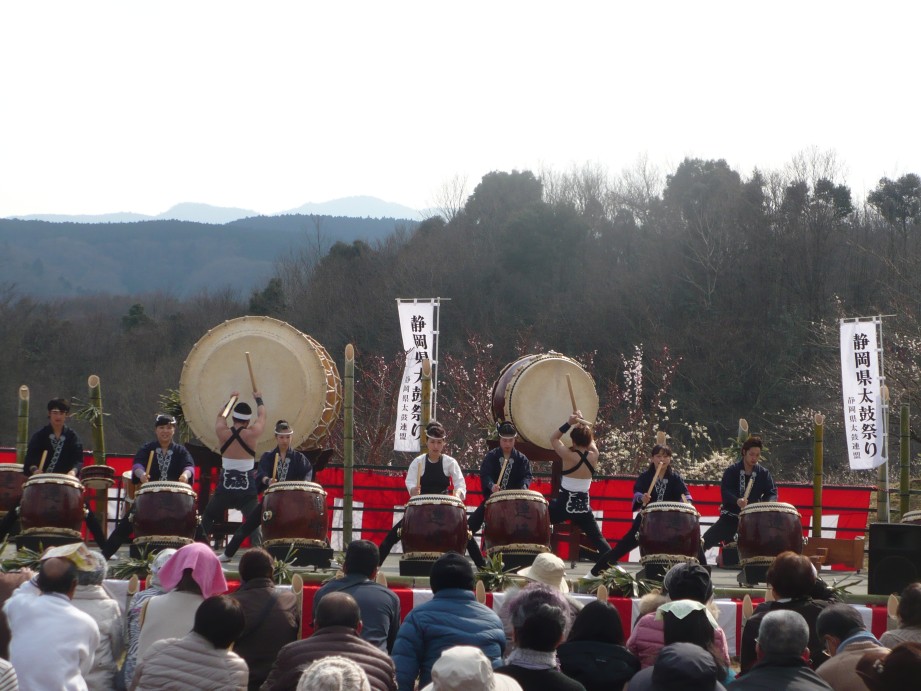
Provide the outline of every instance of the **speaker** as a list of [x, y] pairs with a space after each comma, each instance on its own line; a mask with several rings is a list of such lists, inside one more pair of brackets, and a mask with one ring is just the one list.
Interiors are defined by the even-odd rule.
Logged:
[[921, 580], [921, 525], [907, 524], [871, 523], [869, 530], [869, 550], [868, 593], [880, 595], [899, 594], [910, 583]]

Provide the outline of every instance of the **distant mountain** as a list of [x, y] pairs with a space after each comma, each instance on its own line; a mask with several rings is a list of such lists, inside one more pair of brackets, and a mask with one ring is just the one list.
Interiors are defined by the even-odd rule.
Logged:
[[352, 196], [319, 203], [309, 203], [282, 213], [287, 214], [317, 215], [338, 216], [356, 218], [383, 218], [404, 219], [418, 221], [423, 218], [420, 211], [400, 204], [388, 202], [369, 196]]

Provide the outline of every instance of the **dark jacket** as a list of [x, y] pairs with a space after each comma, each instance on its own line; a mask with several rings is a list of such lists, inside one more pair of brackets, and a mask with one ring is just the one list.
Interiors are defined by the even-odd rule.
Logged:
[[619, 689], [640, 670], [640, 661], [623, 646], [597, 641], [581, 640], [562, 643], [558, 648], [557, 653], [562, 672], [583, 684], [588, 691], [606, 691], [610, 689]]
[[[139, 465], [146, 469], [151, 451], [155, 452], [150, 466], [149, 481], [178, 481], [180, 475], [188, 468], [190, 475], [190, 481], [194, 479], [194, 461], [186, 448], [179, 444], [171, 443], [167, 451], [172, 453], [167, 470], [166, 478], [162, 476], [156, 452], [160, 447], [159, 441], [155, 440], [141, 447], [135, 455], [132, 467]], [[137, 485], [141, 482], [133, 472], [131, 476], [133, 484]]]
[[[744, 475], [744, 462], [740, 460], [724, 471], [721, 483], [721, 494], [722, 498], [721, 511], [738, 517], [740, 511], [738, 501], [743, 495], [747, 479], [743, 480], [739, 478]], [[777, 501], [778, 493], [775, 483], [768, 469], [759, 463], [754, 470], [754, 479], [748, 499], [749, 503], [769, 501]]]
[[32, 475], [31, 467], [38, 467], [41, 462], [43, 452], [47, 452], [41, 472], [65, 474], [74, 470], [78, 476], [83, 464], [83, 450], [82, 443], [74, 431], [65, 425], [61, 435], [64, 441], [62, 449], [56, 460], [54, 458], [54, 448], [51, 442], [53, 431], [51, 425], [46, 425], [35, 433], [29, 440], [23, 466], [23, 473], [28, 476]]
[[318, 630], [309, 638], [288, 644], [281, 649], [265, 683], [261, 687], [262, 691], [293, 691], [296, 687], [304, 667], [318, 659], [333, 655], [343, 656], [358, 664], [365, 672], [368, 677], [372, 691], [396, 691], [396, 685], [394, 664], [387, 654], [358, 637], [352, 628], [341, 626], [331, 626]]
[[827, 691], [832, 688], [812, 670], [803, 658], [792, 656], [778, 656], [766, 655], [761, 661], [756, 664], [743, 676], [739, 677], [727, 687], [731, 691]]
[[347, 574], [342, 578], [330, 580], [317, 590], [313, 603], [314, 613], [320, 601], [326, 594], [333, 592], [344, 592], [350, 594], [357, 602], [361, 613], [362, 627], [360, 637], [384, 651], [390, 653], [400, 627], [400, 598], [390, 589], [369, 579], [361, 574]]
[[[290, 447], [285, 456], [279, 458], [277, 471], [275, 467], [275, 455], [280, 452], [277, 447], [261, 455], [258, 465], [256, 477], [257, 486], [261, 492], [268, 485], [268, 481], [272, 478], [273, 469], [276, 473], [276, 481], [310, 481], [313, 476], [313, 468], [305, 455]], [[288, 463], [288, 468], [283, 467], [286, 459]]]
[[280, 648], [297, 639], [300, 615], [297, 605], [297, 598], [292, 592], [277, 590], [270, 578], [257, 578], [245, 582], [231, 596], [240, 602], [243, 609], [246, 623], [245, 629], [234, 645], [234, 651], [245, 660], [249, 668], [249, 690], [258, 689], [267, 677]]
[[662, 648], [654, 666], [643, 669], [632, 678], [627, 687], [627, 691], [725, 691], [725, 687], [716, 680], [720, 673], [720, 669], [713, 655], [708, 651], [694, 644], [688, 643], [675, 643]]
[[[485, 455], [481, 464], [480, 475], [484, 502], [495, 491], [502, 489], [495, 486], [502, 468], [504, 458], [501, 447], [491, 450]], [[509, 462], [510, 467], [505, 471], [508, 478], [505, 489], [528, 489], [533, 479], [529, 459], [517, 450], [513, 449], [510, 455]]]
[[[653, 489], [651, 503], [658, 501], [675, 502], [683, 502], [682, 495], [686, 495], [690, 498], [691, 493], [680, 474], [669, 466], [663, 477], [658, 481]], [[653, 467], [649, 467], [638, 476], [634, 486], [634, 494], [633, 511], [638, 511], [643, 507], [642, 502], [636, 499], [636, 493], [645, 494], [649, 489], [656, 471]], [[658, 495], [661, 488], [661, 497]]]
[[524, 691], [585, 691], [585, 686], [555, 669], [530, 669], [513, 665], [496, 668], [495, 673], [508, 676], [516, 680]]
[[823, 600], [815, 600], [811, 598], [797, 598], [784, 602], [773, 601], [761, 603], [756, 609], [753, 615], [744, 626], [740, 648], [740, 663], [741, 673], [746, 673], [756, 663], [756, 654], [755, 641], [758, 635], [761, 621], [768, 612], [776, 610], [792, 610], [798, 612], [806, 621], [810, 631], [808, 646], [811, 653], [812, 668], [816, 670], [827, 658], [824, 652], [824, 642], [819, 640], [816, 634], [816, 620], [819, 615], [831, 602]]

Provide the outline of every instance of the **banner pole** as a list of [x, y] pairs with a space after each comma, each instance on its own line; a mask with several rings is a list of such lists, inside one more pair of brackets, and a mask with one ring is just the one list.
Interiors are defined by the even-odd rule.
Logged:
[[910, 408], [909, 404], [902, 404], [900, 411], [900, 517], [903, 517], [910, 509]]
[[814, 417], [814, 464], [813, 497], [812, 533], [814, 537], [822, 537], [822, 500], [824, 452], [823, 448], [824, 436], [824, 415], [817, 413]]

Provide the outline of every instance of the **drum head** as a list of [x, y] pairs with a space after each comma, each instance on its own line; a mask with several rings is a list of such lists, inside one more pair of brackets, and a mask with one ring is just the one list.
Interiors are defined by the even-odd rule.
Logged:
[[[544, 449], [551, 449], [550, 437], [554, 430], [567, 420], [572, 412], [566, 374], [570, 376], [576, 403], [586, 420], [593, 423], [598, 413], [599, 400], [592, 377], [575, 361], [557, 353], [524, 357], [513, 373], [505, 392], [504, 418], [513, 421], [522, 439]], [[568, 447], [571, 442], [568, 432], [563, 438], [563, 443]]]
[[341, 383], [334, 364], [322, 346], [287, 323], [267, 317], [248, 316], [227, 321], [208, 331], [194, 346], [184, 364], [180, 380], [180, 396], [185, 417], [194, 434], [213, 451], [220, 452], [215, 429], [216, 417], [226, 403], [231, 391], [240, 391], [240, 400], [255, 407], [245, 353], [250, 352], [255, 379], [266, 403], [267, 417], [265, 429], [255, 448], [258, 455], [274, 447], [274, 424], [277, 419], [286, 419], [295, 431], [291, 446], [298, 447], [319, 428], [338, 415], [341, 402]]

